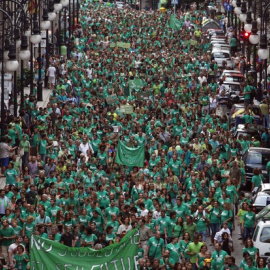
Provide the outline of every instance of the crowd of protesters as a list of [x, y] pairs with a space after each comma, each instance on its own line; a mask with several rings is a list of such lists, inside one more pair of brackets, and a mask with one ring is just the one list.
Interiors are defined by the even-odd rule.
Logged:
[[[246, 181], [242, 153], [256, 143], [247, 137], [235, 138], [225, 115], [216, 115], [219, 68], [209, 53], [210, 44], [204, 40], [201, 24], [207, 12], [199, 7], [178, 10], [177, 17], [183, 26], [178, 31], [169, 26], [171, 11], [134, 10], [129, 8], [117, 9], [114, 4], [83, 2], [80, 7], [80, 26], [74, 33], [67, 59], [51, 57], [48, 73], [52, 93], [47, 108], [37, 108], [34, 95], [25, 99], [25, 106], [18, 117], [13, 117], [8, 111], [5, 119], [6, 129], [0, 145], [1, 171], [6, 184], [0, 192], [1, 238], [0, 260], [7, 269], [30, 269], [29, 256], [29, 241], [32, 233], [71, 247], [88, 247], [99, 249], [120, 241], [125, 234], [134, 228], [139, 227], [140, 235], [138, 269], [238, 270], [266, 269], [264, 259], [258, 257], [251, 238], [255, 224], [255, 216], [252, 211], [250, 198], [243, 192]], [[143, 168], [121, 166], [114, 162], [119, 139], [129, 147], [145, 146], [145, 160]], [[235, 250], [232, 236], [236, 226], [241, 226], [243, 250]], [[252, 187], [260, 186], [261, 171], [257, 170]], [[235, 263], [234, 252], [243, 253], [243, 259], [238, 267]], [[120, 108], [124, 105], [131, 105], [134, 111], [128, 115]], [[131, 88], [130, 81], [140, 80], [141, 88]], [[127, 48], [117, 47], [117, 42], [129, 44]]]

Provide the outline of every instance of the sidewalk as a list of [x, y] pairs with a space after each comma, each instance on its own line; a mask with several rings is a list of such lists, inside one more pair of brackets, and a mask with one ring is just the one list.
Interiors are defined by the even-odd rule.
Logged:
[[[38, 107], [40, 107], [45, 108], [47, 105], [48, 104], [50, 95], [52, 91], [52, 89], [44, 88], [43, 89], [42, 93], [43, 95], [43, 101], [38, 101], [37, 103]], [[29, 96], [30, 92], [30, 87], [25, 87], [24, 90], [24, 94], [28, 94]]]

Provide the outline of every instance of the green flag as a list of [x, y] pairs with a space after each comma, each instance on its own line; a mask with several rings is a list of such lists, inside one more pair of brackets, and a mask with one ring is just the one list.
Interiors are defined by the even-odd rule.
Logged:
[[143, 86], [143, 81], [141, 79], [137, 78], [133, 80], [130, 80], [129, 83], [129, 88], [132, 90], [140, 90]]
[[144, 166], [144, 145], [141, 146], [136, 148], [132, 148], [125, 146], [123, 142], [119, 141], [118, 144], [117, 153], [115, 161], [116, 163], [124, 165], [131, 167], [135, 166], [142, 167]]
[[171, 15], [170, 18], [169, 25], [172, 29], [176, 30], [180, 30], [181, 28], [181, 22], [177, 19], [175, 15]]
[[73, 248], [66, 246], [54, 241], [49, 240], [36, 236], [32, 235], [30, 257], [31, 270], [62, 270], [66, 269], [71, 270], [95, 270], [99, 269], [120, 270], [133, 270], [137, 269], [139, 234], [138, 229], [135, 229], [126, 234], [121, 241], [99, 250], [93, 250], [93, 249], [84, 247], [80, 248]]

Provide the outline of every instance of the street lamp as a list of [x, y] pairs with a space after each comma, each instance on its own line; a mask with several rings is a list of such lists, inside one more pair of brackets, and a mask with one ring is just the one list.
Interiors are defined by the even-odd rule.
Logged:
[[21, 60], [21, 77], [20, 90], [21, 100], [20, 104], [20, 108], [21, 110], [24, 106], [24, 70], [23, 61], [27, 60], [30, 58], [31, 54], [29, 50], [28, 49], [28, 45], [27, 36], [23, 35], [25, 36], [22, 36], [21, 49], [20, 53], [19, 51], [19, 56]]
[[240, 15], [241, 13], [241, 0], [237, 0], [236, 2], [236, 6], [234, 10], [234, 12], [236, 15]]
[[6, 70], [12, 72], [16, 71], [18, 69], [19, 65], [19, 64], [16, 58], [16, 45], [11, 43], [9, 52], [8, 56], [9, 58], [6, 63]]
[[251, 33], [252, 26], [251, 22], [252, 24], [252, 18], [251, 11], [248, 11], [247, 14], [245, 22], [246, 20], [246, 22], [244, 26], [244, 30], [249, 33]]
[[241, 12], [239, 18], [241, 22], [245, 23], [247, 18], [247, 9], [246, 2], [242, 2], [241, 7]]
[[260, 38], [257, 32], [258, 30], [257, 25], [257, 21], [253, 21], [252, 23], [251, 34], [249, 38], [250, 43], [254, 45], [257, 45], [259, 43], [260, 39]]
[[47, 9], [43, 9], [43, 18], [42, 16], [43, 20], [41, 21], [40, 28], [43, 30], [48, 30], [50, 28], [51, 24], [51, 22], [49, 20], [48, 11]]
[[54, 21], [56, 17], [56, 14], [54, 10], [54, 0], [50, 0], [49, 3], [48, 19], [50, 21]]
[[37, 15], [35, 13], [35, 17], [33, 23], [33, 33], [30, 38], [31, 43], [35, 44], [39, 44], [41, 42], [41, 38], [39, 26], [37, 19]]
[[268, 59], [269, 55], [269, 51], [267, 47], [267, 35], [265, 34], [261, 34], [260, 41], [260, 49], [258, 51], [258, 55], [260, 59], [264, 60]]
[[61, 11], [62, 7], [62, 3], [61, 5], [60, 0], [55, 0], [54, 6], [55, 12], [57, 12]]

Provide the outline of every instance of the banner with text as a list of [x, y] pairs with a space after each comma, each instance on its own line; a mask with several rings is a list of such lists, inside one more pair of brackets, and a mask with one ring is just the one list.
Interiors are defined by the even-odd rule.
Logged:
[[138, 229], [134, 229], [125, 235], [119, 243], [113, 244], [100, 250], [94, 250], [90, 248], [74, 248], [68, 247], [59, 243], [36, 236], [31, 236], [31, 249], [30, 254], [31, 270], [117, 270], [136, 270], [138, 257], [137, 258], [139, 239], [139, 233]]

